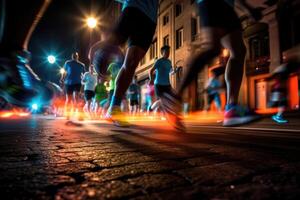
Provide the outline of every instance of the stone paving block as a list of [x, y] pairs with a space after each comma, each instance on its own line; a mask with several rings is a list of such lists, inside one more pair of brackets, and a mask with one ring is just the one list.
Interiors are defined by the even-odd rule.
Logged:
[[141, 188], [137, 188], [127, 183], [120, 181], [111, 181], [106, 183], [98, 184], [88, 183], [84, 183], [80, 185], [71, 186], [67, 186], [58, 191], [58, 192], [55, 196], [54, 200], [61, 200], [63, 199], [68, 200], [72, 200], [95, 199], [126, 199], [132, 196], [143, 194], [143, 190]]
[[190, 169], [177, 170], [177, 172], [188, 179], [194, 183], [200, 184], [203, 185], [214, 185], [227, 184], [231, 182], [236, 181], [245, 177], [255, 172], [251, 168], [246, 168], [242, 166], [237, 162], [229, 162], [227, 163], [223, 163], [205, 166], [201, 167], [197, 167]]
[[148, 175], [144, 175], [134, 178], [127, 179], [127, 183], [128, 182], [132, 185], [138, 186], [144, 188], [147, 192], [151, 193], [152, 192], [160, 191], [184, 185], [190, 185], [188, 181], [181, 177], [176, 176], [171, 174], [150, 174], [152, 175], [146, 174]]
[[85, 173], [84, 176], [87, 180], [95, 181], [100, 182], [117, 179], [129, 177], [132, 177], [149, 173], [158, 173], [166, 171], [170, 171], [186, 167], [187, 165], [178, 162], [170, 161], [163, 161], [159, 162], [154, 162], [142, 163], [127, 165], [120, 167], [111, 168], [102, 170], [97, 172]]
[[111, 167], [129, 164], [140, 163], [144, 162], [155, 161], [160, 160], [160, 159], [153, 156], [149, 156], [141, 154], [142, 153], [133, 152], [129, 152], [127, 153], [109, 154], [104, 154], [104, 155], [101, 159], [97, 160], [94, 160], [93, 163], [95, 163], [101, 167], [105, 168], [107, 167]]

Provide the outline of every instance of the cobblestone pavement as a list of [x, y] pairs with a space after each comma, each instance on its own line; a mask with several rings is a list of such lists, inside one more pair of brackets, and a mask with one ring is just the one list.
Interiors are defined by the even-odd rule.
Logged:
[[279, 132], [230, 129], [217, 129], [196, 127], [192, 128], [185, 134], [172, 133], [166, 128], [158, 129], [141, 126], [136, 126], [129, 129], [120, 129], [104, 123], [65, 124], [65, 120], [54, 120], [42, 118], [31, 118], [15, 120], [0, 120], [0, 183], [1, 199], [100, 199], [268, 199], [300, 199], [300, 133], [294, 132]]

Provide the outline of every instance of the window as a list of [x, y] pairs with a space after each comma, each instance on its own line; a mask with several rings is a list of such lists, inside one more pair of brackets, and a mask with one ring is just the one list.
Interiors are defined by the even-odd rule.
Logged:
[[163, 44], [165, 45], [169, 45], [169, 35], [166, 35], [163, 39]]
[[183, 28], [179, 28], [181, 29], [176, 30], [176, 49], [180, 48], [183, 44]]
[[255, 37], [254, 37], [249, 40], [250, 44], [250, 56], [252, 60], [255, 60], [259, 58], [269, 56], [269, 39], [268, 32], [264, 33], [266, 34], [260, 34]]
[[176, 4], [175, 9], [175, 16], [177, 17], [182, 13], [183, 7], [182, 3], [178, 3], [180, 4]]
[[197, 18], [192, 17], [191, 20], [191, 40], [194, 41], [196, 40], [197, 30]]
[[155, 39], [152, 43], [150, 47], [150, 59], [153, 59], [157, 57], [157, 39]]
[[169, 19], [169, 14], [167, 14], [163, 16], [163, 25], [164, 27], [167, 23], [168, 25]]

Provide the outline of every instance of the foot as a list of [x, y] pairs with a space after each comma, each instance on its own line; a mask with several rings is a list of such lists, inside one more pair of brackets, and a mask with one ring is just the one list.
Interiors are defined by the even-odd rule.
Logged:
[[37, 102], [43, 105], [48, 105], [52, 98], [53, 94], [52, 89], [48, 87], [47, 83], [42, 82], [39, 78], [33, 71], [28, 64], [30, 60], [30, 54], [25, 51], [16, 53], [13, 57], [0, 57], [0, 96], [10, 103], [14, 105], [25, 107], [30, 107], [33, 102]]
[[124, 114], [121, 110], [120, 106], [114, 106], [109, 108], [105, 116], [105, 119], [112, 122], [115, 126], [120, 127], [129, 127], [130, 125], [126, 120]]
[[272, 116], [272, 120], [273, 120], [278, 123], [281, 124], [289, 123], [287, 122], [289, 121], [285, 119], [281, 116], [283, 115], [276, 115], [278, 114]]
[[172, 94], [164, 93], [161, 98], [162, 108], [168, 121], [171, 125], [173, 127], [178, 131], [183, 132], [185, 132], [185, 127], [181, 119], [181, 112], [180, 114], [182, 104], [181, 99], [174, 94]]
[[224, 114], [223, 126], [238, 126], [240, 125], [247, 124], [256, 120], [259, 119], [259, 115], [249, 112], [247, 109], [238, 105], [234, 105], [232, 106], [228, 105], [225, 107], [227, 107]]

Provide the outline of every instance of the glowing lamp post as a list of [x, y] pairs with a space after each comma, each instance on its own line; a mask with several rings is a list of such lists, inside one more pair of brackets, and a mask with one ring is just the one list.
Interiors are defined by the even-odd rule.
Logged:
[[60, 68], [60, 70], [59, 71], [61, 75], [65, 74], [66, 72], [64, 68]]
[[47, 59], [50, 64], [54, 64], [56, 61], [56, 57], [52, 55], [49, 55], [47, 58]]
[[97, 24], [98, 24], [97, 19], [93, 17], [89, 17], [89, 19], [88, 17], [86, 22], [88, 27], [92, 29], [96, 28]]

